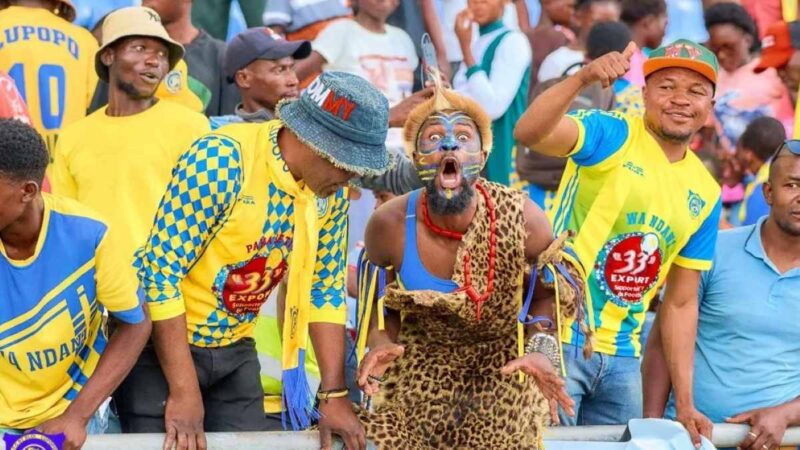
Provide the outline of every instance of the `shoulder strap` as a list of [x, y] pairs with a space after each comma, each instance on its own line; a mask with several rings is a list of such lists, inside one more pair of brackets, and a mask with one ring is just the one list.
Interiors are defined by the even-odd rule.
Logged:
[[502, 41], [512, 30], [505, 30], [498, 35], [490, 44], [483, 56], [481, 64], [482, 69], [486, 72], [488, 77], [491, 73], [491, 68], [494, 57], [497, 49]]

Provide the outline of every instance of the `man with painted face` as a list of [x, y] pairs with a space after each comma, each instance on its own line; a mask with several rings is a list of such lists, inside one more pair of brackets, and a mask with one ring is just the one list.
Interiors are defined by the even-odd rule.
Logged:
[[[561, 364], [554, 325], [580, 311], [581, 288], [569, 284], [568, 279], [579, 279], [582, 269], [562, 248], [563, 240], [554, 241], [545, 214], [521, 192], [486, 181], [478, 176], [492, 147], [491, 119], [476, 102], [453, 91], [438, 89], [433, 98], [413, 109], [403, 131], [406, 149], [425, 187], [389, 201], [375, 212], [367, 226], [365, 256], [359, 266], [361, 301], [358, 355], [362, 359], [357, 382], [368, 396], [375, 396], [375, 409], [361, 414], [368, 438], [380, 448], [438, 449], [443, 448], [540, 448], [541, 432], [549, 410], [553, 414], [558, 403], [568, 411], [573, 406], [556, 371]], [[534, 264], [528, 287], [537, 287], [520, 311], [524, 290], [524, 273]], [[561, 302], [553, 308], [553, 273]], [[525, 323], [530, 323], [526, 351], [522, 352]], [[375, 292], [386, 292], [375, 307]], [[362, 358], [366, 345], [371, 351]]]
[[576, 357], [574, 348], [587, 339], [577, 330], [578, 323], [570, 324], [561, 336], [568, 367], [567, 389], [578, 405], [577, 421], [561, 415], [571, 425], [622, 424], [642, 415], [642, 404], [639, 337], [647, 310], [658, 289], [666, 282], [664, 299], [659, 314], [666, 358], [676, 393], [677, 419], [687, 427], [696, 445], [700, 442], [698, 431], [709, 436], [711, 423], [696, 410], [691, 399], [691, 355], [697, 323], [697, 288], [701, 273], [711, 268], [721, 206], [719, 185], [687, 144], [711, 114], [718, 66], [716, 58], [707, 48], [685, 39], [654, 50], [645, 64], [644, 114], [624, 116], [599, 110], [579, 110], [566, 114], [571, 102], [584, 87], [600, 82], [605, 88], [628, 72], [636, 46], [632, 41], [623, 52], [611, 52], [595, 60], [538, 96], [516, 127], [515, 136], [537, 153], [569, 158], [556, 201], [553, 218], [555, 232], [573, 231], [576, 254], [589, 271], [586, 281], [593, 310], [587, 318], [596, 328], [594, 343], [597, 352], [588, 359]]

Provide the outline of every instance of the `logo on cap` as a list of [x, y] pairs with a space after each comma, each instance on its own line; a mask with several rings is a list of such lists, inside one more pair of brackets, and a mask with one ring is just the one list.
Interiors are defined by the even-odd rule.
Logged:
[[349, 100], [344, 95], [338, 95], [322, 81], [320, 76], [309, 85], [305, 93], [313, 101], [323, 110], [345, 121], [349, 121], [350, 116], [357, 107], [356, 103]]
[[160, 17], [158, 14], [153, 11], [149, 10], [146, 10], [150, 20], [155, 22], [160, 23], [161, 22]]
[[771, 35], [768, 35], [763, 38], [761, 45], [762, 45], [762, 49], [765, 49], [774, 46], [776, 43], [775, 36]]
[[665, 56], [672, 58], [682, 58], [681, 51], [684, 50], [688, 53], [688, 58], [694, 60], [700, 57], [702, 54], [700, 50], [693, 46], [681, 43], [671, 45], [665, 48]]
[[264, 27], [263, 29], [265, 34], [272, 38], [274, 40], [283, 40], [283, 38], [278, 34], [268, 27]]

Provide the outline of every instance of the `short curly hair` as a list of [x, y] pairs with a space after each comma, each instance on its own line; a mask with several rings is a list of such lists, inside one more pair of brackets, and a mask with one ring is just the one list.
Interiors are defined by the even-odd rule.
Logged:
[[49, 162], [49, 154], [42, 138], [37, 131], [30, 126], [18, 120], [12, 119], [0, 119], [0, 176], [17, 181], [34, 181], [41, 185], [44, 178], [46, 169]]
[[649, 16], [658, 16], [667, 12], [667, 8], [665, 0], [623, 0], [621, 4], [622, 8], [622, 12], [620, 17], [621, 21], [631, 26]]
[[759, 45], [759, 41], [756, 23], [744, 8], [739, 4], [728, 2], [714, 4], [704, 11], [706, 30], [710, 30], [712, 26], [726, 24], [733, 25], [752, 37], [752, 44], [750, 50], [752, 52], [757, 50]]

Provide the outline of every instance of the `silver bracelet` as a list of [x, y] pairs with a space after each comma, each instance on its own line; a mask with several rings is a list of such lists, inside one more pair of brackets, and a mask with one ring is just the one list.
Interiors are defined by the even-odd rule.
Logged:
[[528, 354], [536, 352], [544, 354], [550, 361], [556, 369], [560, 369], [560, 344], [557, 338], [550, 334], [539, 332], [534, 334], [529, 338], [525, 347], [525, 353]]

